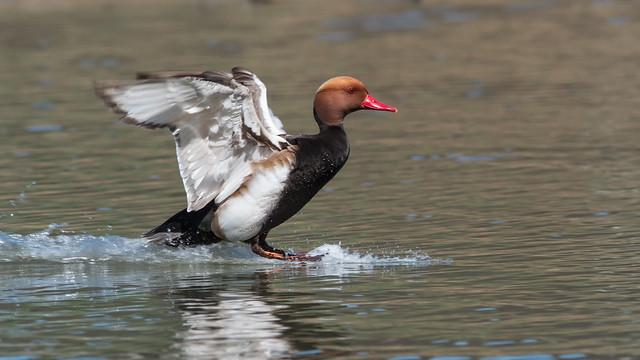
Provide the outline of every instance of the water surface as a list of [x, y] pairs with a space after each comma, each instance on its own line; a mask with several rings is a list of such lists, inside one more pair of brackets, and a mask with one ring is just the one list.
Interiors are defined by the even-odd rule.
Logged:
[[[146, 1], [47, 1], [0, 2], [0, 306], [0, 355], [12, 357], [184, 358], [543, 359], [631, 359], [640, 355], [639, 278], [640, 149], [638, 142], [640, 9], [632, 2], [612, 0], [368, 1]], [[230, 245], [174, 250], [145, 245], [139, 235], [186, 205], [171, 138], [165, 131], [150, 131], [121, 124], [93, 95], [92, 82], [101, 79], [128, 79], [138, 70], [229, 69], [237, 64], [254, 70], [269, 87], [270, 104], [291, 133], [315, 132], [310, 106], [315, 87], [331, 76], [348, 73], [364, 80], [375, 97], [400, 109], [399, 114], [356, 113], [346, 123], [352, 146], [349, 164], [302, 212], [270, 234], [270, 241], [283, 248], [330, 253], [321, 264], [283, 264], [256, 258], [245, 247]]]

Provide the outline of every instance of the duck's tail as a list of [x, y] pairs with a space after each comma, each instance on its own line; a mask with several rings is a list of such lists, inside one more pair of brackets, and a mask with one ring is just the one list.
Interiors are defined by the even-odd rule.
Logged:
[[213, 201], [202, 209], [192, 212], [187, 212], [187, 208], [177, 213], [160, 225], [142, 235], [144, 238], [153, 243], [163, 244], [175, 247], [180, 246], [191, 246], [216, 243], [222, 241], [210, 229], [211, 216], [216, 207]]

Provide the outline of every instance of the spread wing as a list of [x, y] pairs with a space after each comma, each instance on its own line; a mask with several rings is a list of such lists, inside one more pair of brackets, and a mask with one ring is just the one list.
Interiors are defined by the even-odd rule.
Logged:
[[138, 74], [138, 80], [127, 82], [103, 82], [96, 84], [96, 92], [116, 113], [121, 114], [124, 122], [148, 128], [168, 128], [174, 136], [179, 167], [188, 200], [187, 211], [197, 211], [213, 200], [217, 203], [221, 203], [241, 186], [247, 176], [252, 174], [251, 164], [264, 159], [288, 146], [281, 121], [274, 116], [267, 103], [266, 88], [256, 75], [246, 69], [234, 68], [231, 73], [219, 72], [187, 73], [150, 73]]

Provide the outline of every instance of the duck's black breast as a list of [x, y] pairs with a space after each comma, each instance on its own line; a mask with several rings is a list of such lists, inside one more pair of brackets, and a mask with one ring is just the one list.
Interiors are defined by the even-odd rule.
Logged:
[[328, 181], [332, 179], [345, 163], [349, 155], [349, 145], [347, 136], [342, 126], [328, 126], [321, 129], [320, 133], [316, 135], [305, 135], [288, 137], [288, 141], [297, 147], [295, 165], [286, 181], [282, 196], [272, 211], [263, 228], [263, 232], [272, 229], [285, 221], [298, 212]]

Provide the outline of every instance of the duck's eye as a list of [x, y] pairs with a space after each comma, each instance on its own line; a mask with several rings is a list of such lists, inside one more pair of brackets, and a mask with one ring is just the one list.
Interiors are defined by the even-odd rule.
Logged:
[[355, 92], [355, 88], [353, 87], [349, 87], [347, 90], [347, 91], [349, 94], [353, 94]]

